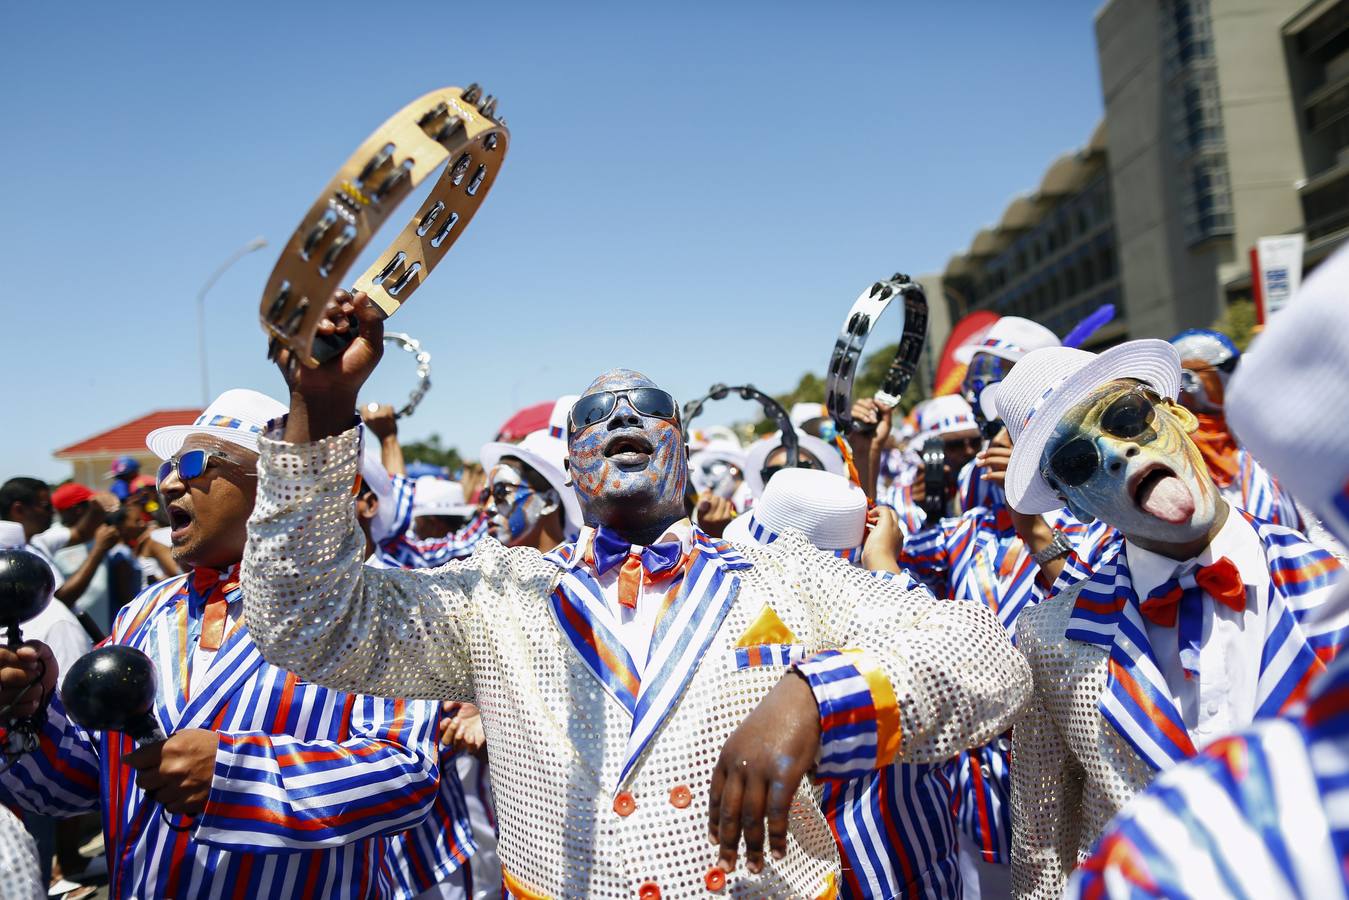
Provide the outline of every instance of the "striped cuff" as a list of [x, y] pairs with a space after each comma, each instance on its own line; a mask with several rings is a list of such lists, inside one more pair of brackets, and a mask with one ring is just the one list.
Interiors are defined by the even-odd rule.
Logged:
[[858, 650], [827, 650], [797, 664], [796, 669], [808, 681], [820, 710], [821, 736], [816, 776], [822, 779], [850, 779], [865, 775], [894, 761], [900, 747], [901, 731], [895, 693], [887, 676], [865, 651]]

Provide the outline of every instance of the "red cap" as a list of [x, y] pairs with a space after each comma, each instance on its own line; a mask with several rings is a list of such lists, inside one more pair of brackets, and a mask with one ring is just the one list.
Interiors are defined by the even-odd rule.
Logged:
[[58, 511], [63, 511], [91, 499], [95, 494], [88, 488], [78, 483], [66, 483], [55, 489], [51, 494], [52, 507]]

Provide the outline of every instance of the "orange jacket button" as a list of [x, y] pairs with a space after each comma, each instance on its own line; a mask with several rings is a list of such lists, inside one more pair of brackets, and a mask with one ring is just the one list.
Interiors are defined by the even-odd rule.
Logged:
[[678, 785], [671, 790], [669, 800], [672, 805], [678, 808], [686, 808], [691, 804], [692, 798], [691, 792], [687, 786], [682, 785]]
[[635, 800], [631, 794], [627, 792], [621, 792], [614, 798], [613, 807], [614, 811], [620, 816], [625, 817], [629, 816], [636, 808]]
[[661, 891], [659, 887], [655, 882], [648, 881], [643, 883], [639, 886], [638, 893], [639, 900], [660, 900], [661, 895]]
[[726, 873], [719, 867], [714, 865], [708, 869], [705, 875], [705, 886], [709, 892], [718, 892], [724, 889], [726, 884]]

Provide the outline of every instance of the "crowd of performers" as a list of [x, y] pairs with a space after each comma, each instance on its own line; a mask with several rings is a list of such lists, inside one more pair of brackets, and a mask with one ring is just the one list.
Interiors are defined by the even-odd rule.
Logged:
[[[0, 703], [12, 716], [46, 712], [39, 746], [0, 775], [0, 800], [18, 810], [60, 817], [100, 811], [113, 897], [594, 897], [599, 898], [1344, 897], [1349, 891], [1349, 674], [1337, 655], [1349, 625], [1349, 589], [1340, 584], [1349, 517], [1349, 253], [1323, 264], [1244, 356], [1223, 334], [1197, 330], [1085, 352], [1029, 320], [1007, 316], [958, 355], [968, 368], [962, 393], [932, 399], [905, 422], [867, 397], [855, 401], [853, 419], [867, 426], [843, 439], [814, 403], [792, 410], [800, 463], [789, 467], [781, 432], [743, 445], [730, 429], [688, 429], [672, 396], [635, 370], [613, 369], [556, 403], [549, 425], [517, 442], [482, 447], [483, 485], [407, 477], [390, 409], [356, 403], [382, 349], [380, 317], [364, 295], [335, 297], [322, 329], [359, 332], [341, 357], [318, 368], [286, 368], [288, 404], [249, 390], [227, 390], [195, 420], [150, 434], [176, 567], [118, 611], [108, 642], [144, 650], [160, 675], [155, 715], [168, 740], [138, 747], [123, 733], [90, 733], [70, 719], [57, 689], [64, 664], [45, 642], [0, 651]], [[2, 489], [7, 543], [50, 555], [51, 496], [19, 478]], [[0, 808], [0, 897], [42, 896], [22, 830]], [[941, 442], [938, 479], [915, 449]]]

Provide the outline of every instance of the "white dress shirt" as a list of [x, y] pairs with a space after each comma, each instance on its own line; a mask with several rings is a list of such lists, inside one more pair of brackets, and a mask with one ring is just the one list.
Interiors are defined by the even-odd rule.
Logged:
[[[192, 650], [189, 677], [189, 696], [195, 698], [208, 683], [207, 674], [217, 655], [217, 650], [203, 649], [200, 645], [200, 634]], [[227, 638], [243, 614], [243, 605], [242, 592], [234, 600], [228, 603], [223, 635]]]
[[[1187, 678], [1180, 660], [1178, 639], [1179, 627], [1161, 627], [1145, 619], [1148, 638], [1173, 700], [1197, 749], [1252, 722], [1256, 708], [1257, 685], [1266, 632], [1266, 604], [1260, 601], [1267, 596], [1270, 585], [1268, 565], [1260, 539], [1246, 519], [1231, 508], [1223, 526], [1207, 548], [1195, 559], [1204, 567], [1225, 556], [1235, 564], [1247, 588], [1248, 604], [1240, 613], [1204, 595], [1198, 678]], [[1174, 575], [1187, 562], [1174, 560], [1125, 541], [1125, 553], [1132, 583], [1140, 602]]]
[[[670, 577], [650, 584], [644, 577], [639, 590], [635, 607], [630, 609], [620, 604], [618, 582], [621, 565], [617, 565], [604, 574], [597, 577], [606, 604], [614, 614], [619, 624], [617, 636], [631, 656], [640, 676], [644, 671], [657, 618], [670, 591], [675, 590], [682, 584], [682, 579]], [[671, 525], [654, 543], [680, 542], [682, 553], [690, 553], [692, 539], [692, 526], [687, 518]], [[593, 531], [587, 528], [578, 544], [578, 550], [589, 546], [588, 542], [593, 538]], [[641, 546], [633, 546], [634, 552], [640, 552]]]

